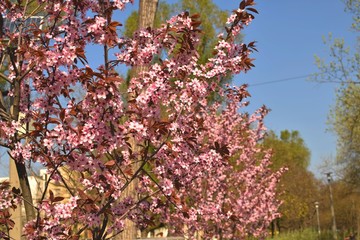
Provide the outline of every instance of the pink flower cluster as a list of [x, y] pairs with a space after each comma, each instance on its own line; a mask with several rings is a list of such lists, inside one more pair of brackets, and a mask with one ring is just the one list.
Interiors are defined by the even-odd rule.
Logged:
[[13, 209], [13, 210], [21, 206], [21, 195], [19, 190], [17, 189], [10, 189], [11, 187], [8, 181], [3, 181], [1, 182], [0, 183], [0, 226], [2, 226], [0, 229], [0, 238], [3, 239], [8, 239], [8, 230], [13, 229], [14, 225], [14, 222], [11, 216], [10, 210]]
[[[205, 64], [198, 63], [199, 55], [197, 51], [201, 31], [198, 25], [198, 17], [185, 12], [173, 17], [159, 29], [143, 29], [136, 32], [132, 38], [121, 38], [117, 29], [121, 24], [113, 19], [115, 11], [122, 10], [130, 0], [105, 1], [83, 0], [54, 0], [45, 2], [43, 27], [35, 26], [27, 31], [16, 33], [6, 32], [6, 37], [12, 44], [6, 45], [1, 41], [0, 48], [12, 52], [6, 46], [17, 46], [16, 55], [19, 62], [12, 64], [8, 72], [14, 106], [24, 116], [10, 115], [11, 120], [4, 118], [0, 119], [1, 143], [9, 148], [12, 156], [19, 164], [25, 164], [32, 161], [44, 165], [50, 177], [45, 183], [46, 188], [35, 211], [36, 218], [27, 223], [23, 230], [28, 239], [76, 239], [83, 234], [90, 234], [96, 239], [109, 239], [126, 229], [126, 220], [132, 221], [142, 230], [158, 221], [168, 225], [169, 229], [193, 237], [197, 231], [203, 232], [205, 239], [220, 238], [241, 238], [248, 235], [261, 236], [266, 235], [266, 228], [277, 215], [279, 204], [275, 196], [276, 184], [281, 173], [270, 171], [270, 154], [259, 146], [265, 130], [263, 119], [267, 112], [265, 107], [252, 114], [245, 113], [246, 99], [249, 95], [245, 86], [233, 88], [221, 85], [220, 80], [224, 76], [248, 71], [253, 65], [249, 56], [255, 48], [253, 43], [237, 45], [235, 37], [254, 18], [247, 10], [254, 2], [250, 0], [244, 0], [240, 9], [230, 17], [224, 33], [220, 35], [212, 58]], [[94, 67], [87, 55], [86, 46], [101, 46], [104, 62]], [[138, 73], [126, 82], [117, 71], [117, 67], [122, 65], [133, 66]], [[47, 190], [55, 183], [62, 186], [72, 198], [62, 199]], [[13, 3], [8, 11], [19, 13], [23, 6]], [[222, 97], [221, 101], [211, 100], [214, 90]], [[0, 11], [8, 8], [6, 3], [0, 2]], [[18, 100], [17, 96], [27, 96], [25, 100]], [[10, 204], [6, 199], [3, 205]], [[122, 90], [126, 85], [127, 91]]]
[[0, 197], [1, 195], [0, 202], [0, 211], [8, 210], [8, 209], [12, 208], [21, 202], [20, 196], [17, 196], [11, 191], [10, 186], [8, 182], [0, 182]]

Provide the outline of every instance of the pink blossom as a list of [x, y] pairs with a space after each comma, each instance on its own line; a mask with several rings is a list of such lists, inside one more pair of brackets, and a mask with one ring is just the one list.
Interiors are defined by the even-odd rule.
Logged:
[[[200, 63], [197, 48], [201, 34], [196, 17], [183, 13], [173, 17], [158, 29], [140, 29], [130, 38], [120, 36], [118, 16], [130, 0], [100, 1], [88, 0], [42, 1], [44, 5], [43, 29], [36, 25], [26, 31], [12, 33], [6, 30], [5, 35], [9, 42], [0, 42], [1, 53], [9, 53], [8, 46], [14, 46], [15, 61], [4, 74], [12, 82], [8, 97], [12, 99], [14, 111], [5, 112], [0, 120], [1, 141], [17, 163], [26, 167], [31, 160], [47, 169], [46, 187], [34, 209], [36, 218], [27, 222], [23, 228], [26, 239], [72, 239], [87, 231], [109, 238], [123, 231], [130, 220], [144, 230], [152, 219], [158, 219], [172, 230], [183, 231], [190, 239], [198, 231], [204, 232], [204, 239], [219, 238], [219, 230], [227, 239], [240, 239], [247, 235], [262, 236], [266, 234], [266, 228], [278, 214], [279, 203], [276, 198], [276, 184], [282, 172], [270, 171], [270, 154], [259, 146], [265, 131], [263, 120], [268, 111], [264, 107], [251, 114], [244, 114], [247, 103], [243, 100], [249, 96], [246, 86], [236, 87], [222, 86], [221, 78], [250, 70], [253, 45], [235, 42], [236, 36], [253, 20], [250, 15], [242, 14], [247, 9], [238, 10], [228, 18], [227, 26], [229, 30], [219, 35], [213, 56], [204, 64]], [[0, 1], [0, 9], [9, 20], [24, 19], [28, 13], [18, 3]], [[19, 196], [14, 196], [8, 188], [0, 188], [0, 213], [19, 204]], [[118, 72], [122, 65], [134, 67], [142, 71], [125, 81]], [[62, 186], [69, 199], [63, 199], [48, 190], [53, 185]], [[100, 63], [96, 66], [88, 51], [92, 47], [99, 49]], [[214, 92], [222, 96], [222, 102], [216, 99], [211, 102]], [[21, 96], [21, 100], [15, 103], [15, 96]], [[166, 58], [158, 59], [163, 52]], [[20, 112], [19, 116], [9, 112]]]

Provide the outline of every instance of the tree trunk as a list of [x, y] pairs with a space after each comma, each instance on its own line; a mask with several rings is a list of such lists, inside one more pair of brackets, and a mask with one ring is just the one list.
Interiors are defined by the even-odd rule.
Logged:
[[[144, 29], [149, 27], [152, 28], [154, 27], [154, 22], [157, 8], [158, 4], [158, 0], [140, 0], [139, 4], [138, 25], [138, 29]], [[132, 76], [138, 76], [139, 74], [147, 69], [147, 66], [138, 66], [133, 69]]]
[[[143, 29], [149, 27], [153, 28], [154, 24], [155, 16], [158, 4], [158, 0], [140, 0], [139, 5], [139, 10], [138, 29]], [[125, 220], [125, 228], [123, 232], [119, 235], [118, 239], [130, 240], [142, 236], [138, 232], [138, 230], [134, 222], [129, 220]], [[124, 192], [124, 197], [132, 195], [136, 198], [135, 188], [138, 183], [136, 177], [129, 185]], [[133, 69], [132, 76], [136, 76], [147, 69], [147, 66], [138, 66]], [[133, 151], [136, 152], [138, 147], [133, 138], [128, 141], [131, 143]], [[138, 167], [139, 168], [141, 163], [139, 162], [136, 164], [134, 164], [134, 173]], [[130, 99], [134, 97], [129, 95]]]
[[155, 16], [158, 4], [158, 0], [140, 0], [139, 6], [139, 10], [138, 29], [141, 29], [149, 27], [153, 28], [154, 24]]
[[35, 213], [32, 200], [32, 196], [29, 182], [28, 180], [28, 176], [26, 170], [25, 164], [16, 162], [16, 168], [18, 173], [21, 191], [24, 202], [23, 202], [25, 207], [26, 219], [27, 222], [31, 220], [35, 219]]

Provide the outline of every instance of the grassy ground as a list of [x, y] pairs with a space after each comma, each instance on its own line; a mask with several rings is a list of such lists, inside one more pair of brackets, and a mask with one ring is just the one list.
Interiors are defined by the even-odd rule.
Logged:
[[296, 231], [292, 232], [282, 233], [278, 235], [273, 238], [269, 237], [268, 240], [331, 240], [332, 238], [331, 234], [327, 232], [324, 232], [321, 234], [321, 238], [319, 238], [318, 234], [316, 231], [309, 229], [305, 229], [307, 230], [300, 231]]

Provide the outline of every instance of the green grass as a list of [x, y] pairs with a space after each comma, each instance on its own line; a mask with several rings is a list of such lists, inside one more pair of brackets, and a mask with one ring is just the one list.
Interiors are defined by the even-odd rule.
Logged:
[[274, 238], [268, 237], [267, 240], [329, 240], [333, 238], [329, 232], [322, 232], [321, 237], [320, 239], [317, 232], [311, 229], [306, 229], [302, 231], [293, 231], [279, 234], [279, 235], [274, 236]]

